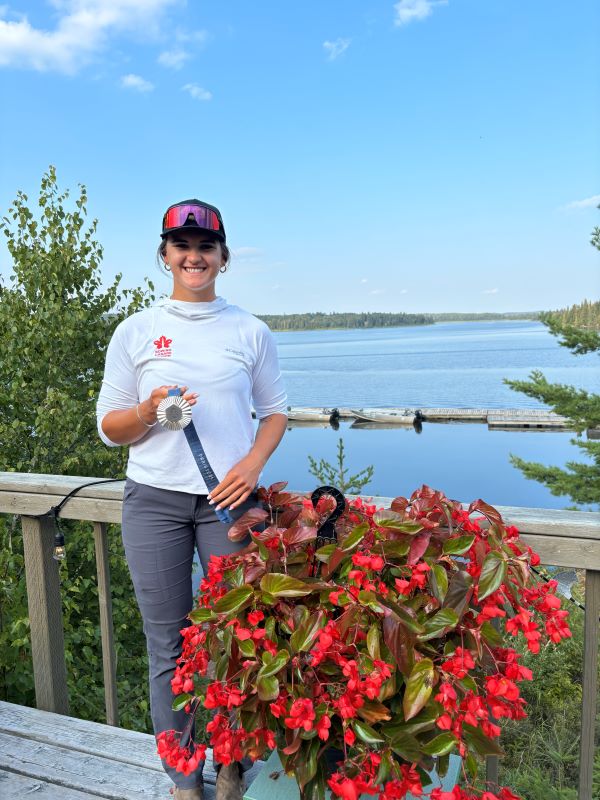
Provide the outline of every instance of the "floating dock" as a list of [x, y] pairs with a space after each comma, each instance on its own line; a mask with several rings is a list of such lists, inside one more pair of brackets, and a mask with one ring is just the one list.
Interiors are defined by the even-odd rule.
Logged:
[[441, 423], [464, 422], [474, 422], [487, 423], [489, 430], [567, 430], [573, 427], [568, 419], [543, 409], [453, 408], [402, 407], [388, 408], [288, 407], [288, 418], [292, 424], [299, 423], [337, 426], [340, 420], [353, 420], [352, 428], [383, 428], [419, 426], [424, 422]]

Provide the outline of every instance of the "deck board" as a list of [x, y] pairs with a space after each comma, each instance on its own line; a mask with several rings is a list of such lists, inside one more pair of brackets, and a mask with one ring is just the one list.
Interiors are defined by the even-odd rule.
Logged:
[[[0, 701], [0, 798], [27, 797], [28, 792], [35, 796], [69, 800], [84, 798], [105, 798], [109, 800], [168, 800], [172, 782], [164, 772], [156, 751], [154, 736]], [[213, 799], [215, 776], [211, 752], [209, 749], [204, 771], [206, 800]], [[247, 774], [247, 781], [252, 782], [263, 764], [256, 764]]]

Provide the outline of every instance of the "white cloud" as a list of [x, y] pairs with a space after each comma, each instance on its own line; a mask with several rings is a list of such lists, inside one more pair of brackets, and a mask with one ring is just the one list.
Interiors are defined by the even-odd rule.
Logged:
[[162, 66], [177, 70], [182, 68], [185, 62], [190, 59], [191, 56], [188, 52], [181, 48], [174, 48], [176, 49], [161, 52], [158, 57], [157, 61]]
[[361, 279], [360, 283], [363, 284], [364, 284], [368, 283], [368, 279], [364, 278], [362, 279]]
[[569, 203], [564, 207], [567, 209], [581, 209], [585, 208], [598, 207], [600, 204], [600, 194], [599, 194], [583, 199], [584, 200], [573, 201]]
[[351, 42], [351, 39], [338, 38], [334, 41], [326, 41], [322, 44], [327, 54], [328, 60], [332, 61], [338, 58], [349, 46]]
[[152, 91], [154, 89], [154, 85], [140, 76], [135, 74], [130, 73], [121, 77], [120, 83], [123, 88], [132, 89], [144, 93]]
[[193, 83], [188, 83], [182, 87], [182, 91], [188, 92], [192, 98], [201, 101], [207, 101], [212, 99], [212, 93], [209, 91]]
[[132, 32], [139, 36], [140, 20], [143, 20], [143, 30], [148, 33], [156, 32], [158, 23], [165, 10], [178, 0], [51, 0], [60, 13], [54, 30], [46, 30], [32, 26], [24, 14], [8, 20], [5, 6], [0, 11], [0, 65], [42, 71], [55, 71], [71, 74], [75, 73], [108, 45], [109, 38], [117, 33]]
[[482, 294], [491, 295], [493, 295], [499, 293], [499, 289], [497, 288], [493, 288], [491, 289], [487, 289], [482, 291]]
[[178, 70], [182, 68], [185, 63], [193, 57], [194, 53], [182, 45], [196, 45], [195, 49], [199, 49], [206, 41], [208, 37], [207, 31], [201, 30], [197, 31], [177, 31], [175, 34], [175, 45], [170, 49], [160, 53], [157, 60], [160, 65], [172, 69]]
[[402, 26], [410, 23], [416, 20], [422, 20], [431, 15], [435, 6], [447, 4], [448, 0], [400, 0], [393, 6], [396, 13], [394, 24], [397, 26]]

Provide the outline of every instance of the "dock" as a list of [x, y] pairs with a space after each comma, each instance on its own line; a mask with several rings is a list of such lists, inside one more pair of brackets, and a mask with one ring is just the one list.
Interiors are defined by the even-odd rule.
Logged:
[[567, 418], [544, 409], [459, 408], [398, 407], [360, 408], [328, 407], [290, 407], [288, 409], [288, 419], [291, 427], [317, 425], [321, 427], [338, 426], [340, 421], [352, 421], [352, 428], [408, 427], [425, 423], [486, 423], [489, 430], [568, 430], [573, 428], [571, 421]]

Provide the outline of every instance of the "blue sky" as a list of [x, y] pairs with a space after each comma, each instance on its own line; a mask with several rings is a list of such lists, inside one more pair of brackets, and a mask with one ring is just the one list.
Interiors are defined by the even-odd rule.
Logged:
[[[0, 7], [0, 77], [4, 109], [0, 153], [0, 205], [3, 214], [19, 188], [35, 197], [43, 172], [54, 163], [62, 189], [85, 183], [106, 255], [101, 269], [106, 279], [122, 271], [124, 286], [138, 285], [147, 274], [162, 292], [170, 287], [154, 263], [161, 217], [168, 204], [194, 195], [221, 207], [235, 260], [219, 286], [220, 294], [256, 313], [322, 311], [498, 311], [554, 308], [599, 296], [599, 255], [589, 244], [590, 230], [600, 222], [598, 43], [600, 8], [595, 0], [550, 3], [539, 0], [404, 0], [275, 2], [164, 0], [12, 0]], [[6, 251], [0, 252], [2, 274], [10, 270]]]

